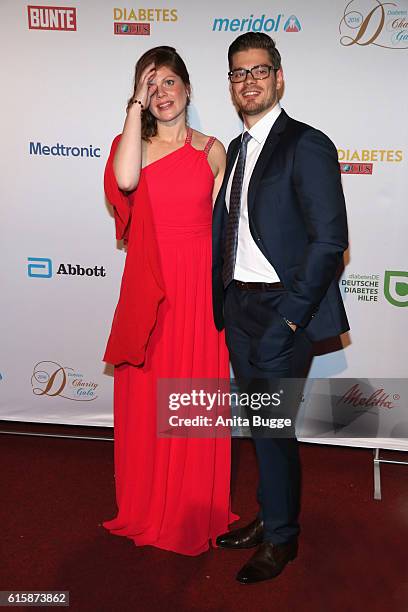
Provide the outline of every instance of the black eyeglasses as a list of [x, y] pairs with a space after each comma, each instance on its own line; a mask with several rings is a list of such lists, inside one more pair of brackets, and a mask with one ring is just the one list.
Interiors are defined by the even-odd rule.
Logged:
[[237, 83], [242, 82], [246, 80], [248, 73], [256, 80], [262, 80], [267, 78], [270, 74], [271, 70], [278, 71], [273, 66], [265, 65], [257, 65], [250, 69], [240, 68], [228, 72], [228, 76], [229, 80], [233, 83]]

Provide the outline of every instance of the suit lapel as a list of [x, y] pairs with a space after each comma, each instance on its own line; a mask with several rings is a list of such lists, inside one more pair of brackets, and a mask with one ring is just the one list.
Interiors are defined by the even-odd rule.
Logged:
[[284, 129], [286, 125], [288, 117], [283, 109], [272, 127], [269, 133], [253, 170], [248, 189], [248, 213], [253, 209], [254, 204], [259, 182], [270, 159], [280, 139], [280, 134]]

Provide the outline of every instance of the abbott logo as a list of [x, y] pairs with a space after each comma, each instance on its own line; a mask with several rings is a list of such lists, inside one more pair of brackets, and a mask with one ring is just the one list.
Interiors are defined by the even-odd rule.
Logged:
[[38, 258], [28, 257], [28, 276], [35, 278], [52, 278], [52, 261], [48, 258]]
[[76, 31], [77, 27], [76, 16], [76, 8], [72, 7], [35, 6], [29, 5], [27, 6], [28, 14], [28, 29], [44, 30]]
[[389, 303], [398, 307], [408, 307], [408, 272], [402, 271], [385, 271], [384, 280], [384, 294]]

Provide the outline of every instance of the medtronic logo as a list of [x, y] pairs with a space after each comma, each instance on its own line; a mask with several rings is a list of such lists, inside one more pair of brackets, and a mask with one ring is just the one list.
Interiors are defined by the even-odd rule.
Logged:
[[[259, 17], [254, 19], [254, 15], [252, 13], [249, 18], [241, 19], [235, 18], [231, 19], [227, 18], [215, 18], [213, 23], [212, 30], [215, 31], [247, 32], [251, 31], [256, 32], [277, 32], [281, 26], [284, 18], [284, 14], [278, 14], [275, 18], [271, 18], [264, 14]], [[295, 15], [291, 15], [284, 23], [283, 28], [284, 32], [299, 32], [302, 28], [299, 20]]]
[[[56, 272], [57, 275], [100, 277], [106, 277], [106, 268], [102, 266], [84, 267], [78, 264], [60, 263]], [[27, 269], [29, 278], [51, 278], [53, 274], [53, 267], [52, 260], [48, 258], [39, 258], [27, 257], [28, 265]]]
[[35, 142], [30, 141], [29, 146], [29, 151], [30, 155], [50, 156], [77, 157], [92, 157], [101, 158], [101, 149], [92, 145], [85, 147], [72, 147], [57, 143], [54, 145], [44, 145], [40, 142], [33, 143]]

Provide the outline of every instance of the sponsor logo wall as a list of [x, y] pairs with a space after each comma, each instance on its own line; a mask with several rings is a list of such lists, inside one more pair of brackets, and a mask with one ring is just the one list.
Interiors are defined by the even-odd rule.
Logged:
[[[408, 59], [408, 0], [387, 3], [380, 0], [347, 0], [277, 3], [252, 2], [220, 0], [216, 5], [179, 0], [176, 4], [114, 4], [105, 0], [78, 0], [58, 6], [53, 3], [35, 5], [9, 0], [2, 4], [8, 26], [2, 34], [6, 55], [14, 59], [1, 65], [3, 80], [8, 85], [3, 94], [3, 213], [0, 236], [4, 251], [1, 275], [3, 293], [0, 419], [112, 425], [112, 369], [101, 361], [118, 296], [125, 252], [115, 239], [113, 219], [103, 195], [103, 170], [113, 137], [122, 130], [127, 100], [132, 92], [135, 60], [147, 49], [160, 44], [175, 45], [185, 60], [191, 76], [193, 95], [189, 116], [192, 127], [216, 136], [226, 145], [242, 129], [231, 104], [226, 76], [228, 45], [241, 33], [252, 31], [271, 34], [282, 53], [286, 85], [282, 105], [289, 114], [326, 132], [336, 144], [349, 216], [350, 246], [339, 281], [352, 329], [335, 349], [315, 358], [310, 376], [317, 378], [353, 379], [335, 413], [350, 407], [357, 397], [370, 398], [377, 388], [392, 397], [393, 384], [379, 385], [378, 379], [407, 378], [408, 344], [401, 339], [408, 317], [408, 265], [406, 231], [408, 224], [407, 134], [404, 125], [403, 101], [407, 98], [406, 66]], [[379, 420], [396, 411], [378, 405]], [[408, 405], [403, 387], [398, 407]], [[324, 410], [324, 397], [318, 408]]]

